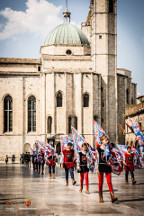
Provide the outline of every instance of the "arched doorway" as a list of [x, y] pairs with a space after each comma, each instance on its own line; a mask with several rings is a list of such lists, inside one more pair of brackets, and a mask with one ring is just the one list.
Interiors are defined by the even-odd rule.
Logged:
[[27, 142], [24, 146], [24, 153], [29, 152], [30, 154], [30, 144], [28, 143]]
[[56, 151], [59, 156], [61, 152], [61, 146], [60, 142], [58, 143], [57, 143], [56, 147]]
[[33, 149], [35, 152], [36, 149], [35, 144], [33, 144]]

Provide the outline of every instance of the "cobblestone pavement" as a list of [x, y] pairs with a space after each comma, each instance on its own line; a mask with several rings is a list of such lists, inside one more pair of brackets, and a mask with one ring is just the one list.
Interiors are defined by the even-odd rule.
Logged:
[[[135, 169], [135, 177], [137, 181], [137, 184], [133, 186], [129, 179], [129, 185], [125, 185], [124, 178], [124, 173], [119, 176], [113, 175], [112, 179], [115, 195], [118, 197], [119, 201], [117, 204], [111, 204], [110, 200], [110, 196], [105, 178], [105, 181], [103, 191], [104, 199], [105, 203], [99, 203], [98, 192], [98, 179], [96, 174], [90, 174], [89, 179], [90, 195], [85, 194], [85, 187], [83, 192], [79, 194], [79, 189], [80, 183], [79, 174], [75, 172], [75, 177], [78, 183], [73, 187], [70, 179], [68, 188], [65, 186], [64, 169], [57, 167], [56, 170], [56, 179], [49, 179], [48, 173], [48, 169], [49, 168], [45, 167], [45, 175], [43, 176], [34, 171], [30, 168], [24, 167], [18, 164], [0, 164], [0, 215], [9, 215], [7, 216], [15, 215], [13, 216], [20, 215], [24, 216], [31, 215], [38, 215], [61, 216], [63, 215], [70, 216], [89, 215], [87, 216], [102, 215], [110, 216], [115, 215], [128, 215], [135, 216], [144, 215], [144, 169]], [[31, 200], [31, 204], [28, 208], [25, 203], [26, 198]], [[11, 200], [11, 205], [8, 205], [8, 200]]]

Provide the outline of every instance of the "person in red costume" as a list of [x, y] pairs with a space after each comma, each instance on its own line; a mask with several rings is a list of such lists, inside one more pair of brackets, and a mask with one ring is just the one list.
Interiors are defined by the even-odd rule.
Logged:
[[55, 170], [56, 162], [57, 158], [56, 160], [56, 155], [50, 155], [47, 159], [47, 165], [49, 168], [49, 176], [51, 180], [52, 176], [51, 174], [52, 174], [53, 171], [53, 179], [55, 179]]
[[72, 143], [69, 142], [67, 145], [67, 148], [64, 150], [63, 150], [62, 154], [63, 152], [63, 156], [62, 160], [63, 166], [65, 169], [66, 187], [67, 185], [68, 187], [68, 179], [69, 171], [71, 176], [72, 182], [72, 184], [75, 185], [76, 183], [75, 179], [74, 178], [74, 149], [72, 149]]
[[124, 162], [125, 176], [125, 183], [128, 184], [128, 179], [129, 171], [130, 171], [132, 182], [133, 185], [137, 183], [136, 182], [134, 178], [134, 155], [131, 150], [131, 148], [132, 147], [128, 146], [127, 151], [124, 156]]

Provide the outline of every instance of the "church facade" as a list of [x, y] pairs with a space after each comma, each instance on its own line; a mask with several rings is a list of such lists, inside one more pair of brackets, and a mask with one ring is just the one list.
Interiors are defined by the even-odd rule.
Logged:
[[112, 142], [124, 144], [125, 138], [118, 124], [125, 125], [125, 120], [123, 117], [126, 107], [136, 103], [136, 84], [131, 82], [131, 71], [117, 67], [117, 39], [116, 8], [117, 4], [116, 0], [91, 0], [91, 6], [85, 23], [82, 23], [81, 30], [70, 23], [70, 13], [67, 9], [63, 14], [64, 19], [64, 23], [60, 25], [50, 32], [44, 44], [40, 49], [40, 59], [10, 58], [0, 58], [0, 145], [1, 147], [0, 160], [3, 160], [6, 154], [10, 156], [14, 153], [18, 158], [21, 153], [30, 151], [30, 146], [32, 149], [36, 139], [53, 142], [58, 152], [60, 152], [60, 135], [67, 134], [71, 136], [71, 126], [75, 127], [84, 137], [89, 144], [94, 145], [93, 128], [93, 120], [95, 119], [105, 130], [109, 135]]

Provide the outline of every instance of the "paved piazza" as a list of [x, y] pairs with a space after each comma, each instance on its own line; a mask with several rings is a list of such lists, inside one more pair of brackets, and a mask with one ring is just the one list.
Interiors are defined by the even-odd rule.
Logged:
[[[44, 176], [40, 175], [31, 168], [27, 168], [22, 166], [18, 164], [10, 164], [10, 163], [6, 165], [1, 163], [0, 166], [0, 215], [9, 215], [7, 216], [16, 215], [14, 216], [21, 215], [25, 216], [30, 215], [42, 215], [59, 216], [65, 215], [70, 216], [87, 215], [91, 216], [98, 215], [132, 215], [137, 216], [144, 215], [144, 169], [135, 169], [135, 176], [137, 181], [137, 185], [125, 185], [124, 180], [124, 173], [120, 176], [113, 175], [113, 183], [115, 194], [119, 198], [119, 203], [115, 204], [111, 204], [110, 197], [105, 178], [104, 191], [104, 203], [100, 204], [98, 201], [98, 180], [96, 174], [89, 174], [90, 188], [90, 196], [84, 193], [79, 193], [79, 175], [75, 171], [75, 175], [77, 182], [76, 186], [71, 186], [71, 180], [68, 187], [65, 186], [64, 169], [57, 167], [56, 172], [56, 180], [49, 179], [48, 172], [48, 168], [46, 167]], [[31, 199], [31, 204], [28, 208], [25, 204], [26, 199]], [[7, 200], [11, 200], [11, 205], [8, 205]]]

